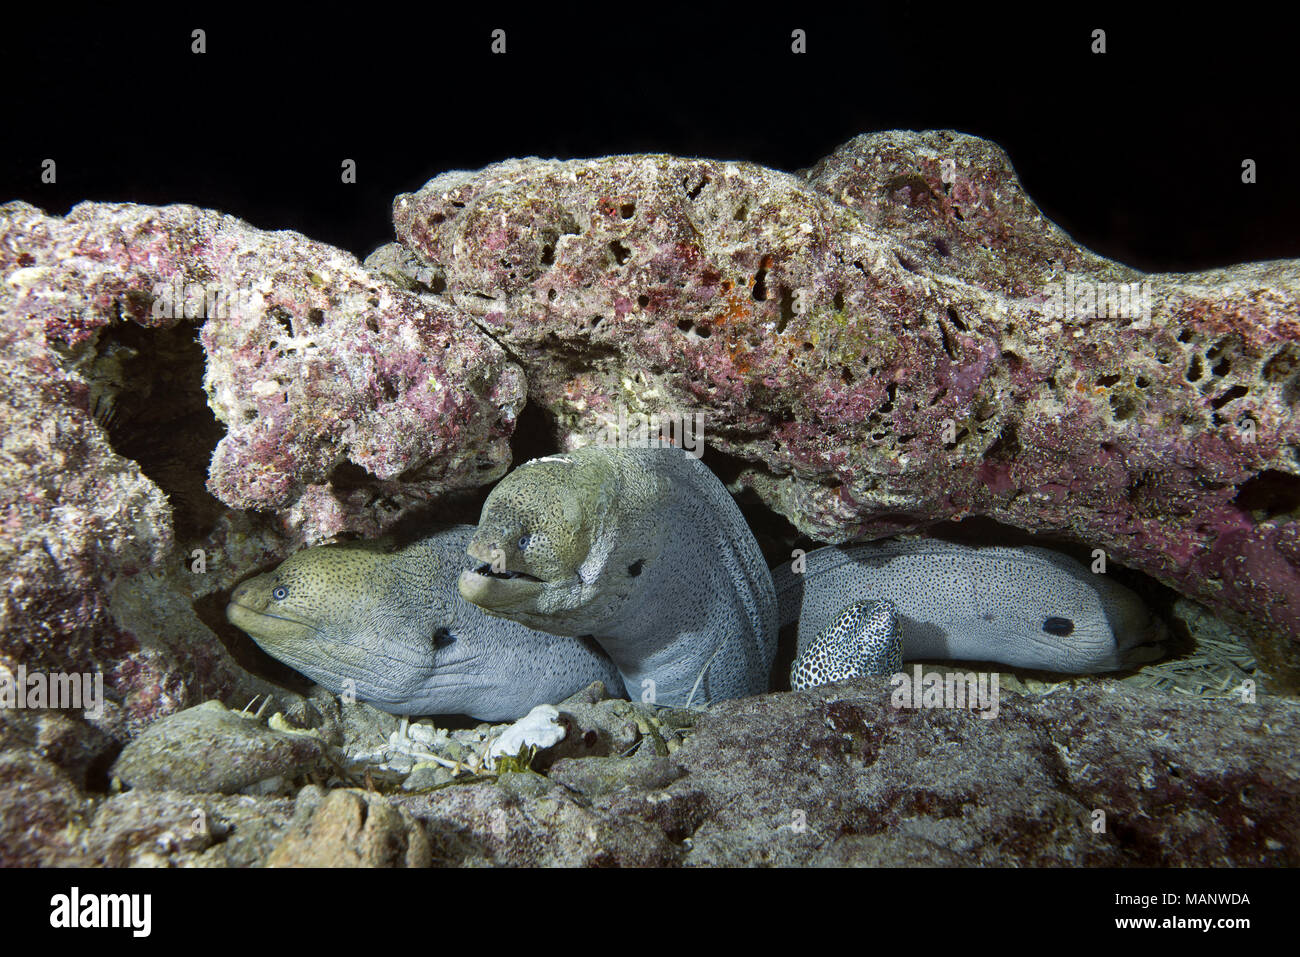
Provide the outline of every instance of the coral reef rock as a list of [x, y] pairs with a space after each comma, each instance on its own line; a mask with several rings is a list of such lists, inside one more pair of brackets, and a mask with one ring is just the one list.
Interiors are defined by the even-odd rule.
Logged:
[[293, 827], [267, 859], [267, 867], [342, 867], [346, 866], [427, 867], [430, 863], [430, 849], [424, 828], [408, 814], [395, 808], [382, 796], [355, 790], [335, 790], [326, 795], [318, 788], [309, 787], [300, 792]]
[[1212, 866], [1293, 865], [1300, 861], [1300, 822], [1293, 811], [1300, 794], [1300, 709], [1287, 699], [1247, 704], [1231, 699], [1207, 700], [1131, 690], [1109, 678], [1043, 696], [1001, 691], [995, 716], [964, 709], [895, 708], [888, 678], [868, 678], [806, 691], [722, 702], [708, 709], [685, 744], [667, 757], [644, 750], [630, 759], [603, 757], [558, 760], [539, 788], [508, 785], [473, 784], [392, 799], [427, 825], [435, 863], [535, 865], [990, 865]]
[[290, 779], [322, 765], [323, 739], [309, 732], [278, 730], [262, 725], [255, 717], [227, 710], [220, 702], [211, 701], [157, 720], [127, 744], [111, 769], [112, 776], [133, 789], [232, 794], [256, 785], [279, 785], [282, 779]]
[[[60, 218], [14, 201], [0, 207], [0, 517], [0, 571], [8, 585], [0, 610], [0, 660], [36, 669], [102, 673], [114, 700], [106, 724], [130, 734], [149, 719], [210, 696], [270, 691], [241, 671], [196, 612], [194, 602], [305, 542], [316, 542], [343, 529], [373, 535], [409, 508], [451, 489], [472, 488], [499, 477], [509, 465], [509, 437], [525, 397], [523, 375], [499, 347], [446, 305], [421, 301], [340, 251], [291, 232], [263, 232], [231, 216], [192, 207], [82, 203]], [[260, 538], [244, 516], [227, 510], [281, 510], [277, 534]], [[213, 556], [212, 568], [193, 575], [191, 549]], [[356, 475], [373, 477], [373, 488], [357, 488]]]

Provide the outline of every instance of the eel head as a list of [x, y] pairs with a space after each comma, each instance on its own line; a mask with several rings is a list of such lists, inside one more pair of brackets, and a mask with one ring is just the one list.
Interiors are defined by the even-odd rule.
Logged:
[[239, 584], [233, 591], [226, 612], [229, 621], [247, 633], [264, 651], [335, 692], [347, 691], [375, 704], [403, 700], [432, 673], [435, 647], [418, 617], [405, 608], [385, 550], [359, 545], [321, 545], [294, 553], [276, 568]]
[[479, 564], [461, 573], [458, 584], [461, 597], [485, 611], [553, 634], [576, 635], [589, 633], [593, 601], [599, 603], [604, 555], [601, 546], [601, 525], [611, 508], [612, 497], [608, 494], [611, 472], [607, 460], [581, 451], [535, 460], [511, 472], [489, 493], [467, 553]]

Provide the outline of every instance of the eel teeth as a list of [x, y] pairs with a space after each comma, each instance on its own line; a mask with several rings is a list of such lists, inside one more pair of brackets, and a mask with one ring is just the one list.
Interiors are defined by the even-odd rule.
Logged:
[[496, 579], [505, 580], [521, 579], [540, 583], [540, 579], [526, 573], [507, 570], [500, 572], [493, 571], [490, 564], [483, 564], [474, 569], [475, 573], [482, 576]]

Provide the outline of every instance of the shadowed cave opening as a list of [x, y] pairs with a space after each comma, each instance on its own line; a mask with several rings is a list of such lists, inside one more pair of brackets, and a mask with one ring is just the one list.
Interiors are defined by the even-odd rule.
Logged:
[[226, 507], [206, 489], [207, 471], [212, 454], [225, 431], [208, 406], [203, 386], [206, 357], [192, 325], [182, 322], [169, 329], [149, 329], [130, 321], [104, 327], [82, 369], [90, 388], [90, 411], [116, 453], [137, 463], [143, 473], [163, 491], [172, 505], [174, 528], [178, 544], [201, 540], [210, 533]]
[[1266, 521], [1281, 516], [1300, 518], [1300, 476], [1267, 468], [1239, 486], [1233, 502], [1243, 511], [1249, 513], [1255, 521]]
[[[227, 509], [205, 486], [212, 453], [226, 431], [209, 408], [203, 382], [207, 358], [192, 323], [181, 322], [167, 329], [150, 328], [128, 321], [105, 326], [83, 354], [68, 356], [88, 382], [90, 411], [115, 453], [138, 464], [142, 472], [162, 490], [171, 505], [178, 557], [188, 563], [191, 547], [203, 543]], [[305, 691], [310, 685], [307, 679], [261, 650], [248, 636], [225, 620], [229, 589], [197, 598], [191, 607], [243, 670], [293, 691]], [[249, 575], [267, 570], [250, 568]]]

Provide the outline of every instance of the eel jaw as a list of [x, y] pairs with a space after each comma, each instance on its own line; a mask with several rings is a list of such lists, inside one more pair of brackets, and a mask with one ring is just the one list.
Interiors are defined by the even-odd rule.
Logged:
[[458, 591], [465, 600], [489, 612], [507, 613], [515, 609], [535, 607], [537, 598], [544, 592], [546, 582], [530, 574], [509, 569], [493, 571], [494, 551], [488, 544], [473, 540], [467, 550], [468, 554], [482, 563], [474, 568], [463, 571], [458, 580]]
[[245, 632], [260, 645], [275, 645], [282, 641], [308, 638], [316, 631], [311, 625], [289, 618], [268, 614], [232, 600], [226, 607], [226, 616], [228, 621]]
[[508, 571], [499, 573], [491, 571], [491, 566], [486, 564], [462, 572], [458, 580], [458, 591], [465, 600], [485, 610], [505, 612], [523, 605], [535, 604], [535, 600], [543, 591], [546, 585], [543, 581], [525, 573]]
[[1117, 651], [1118, 667], [1114, 670], [1126, 670], [1159, 660], [1166, 656], [1169, 633], [1167, 625], [1155, 613], [1148, 612], [1147, 622], [1127, 640], [1119, 642]]

